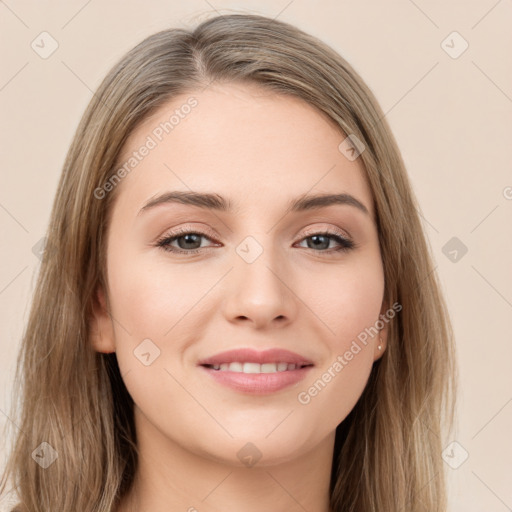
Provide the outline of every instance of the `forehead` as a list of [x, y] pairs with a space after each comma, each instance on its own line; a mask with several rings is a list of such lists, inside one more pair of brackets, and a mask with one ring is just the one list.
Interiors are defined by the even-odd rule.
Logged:
[[263, 203], [272, 204], [280, 197], [286, 203], [291, 198], [307, 193], [351, 193], [365, 204], [373, 217], [373, 203], [361, 157], [351, 161], [338, 149], [345, 136], [331, 119], [311, 105], [298, 98], [273, 92], [254, 84], [214, 84], [203, 90], [196, 90], [173, 98], [141, 123], [130, 136], [122, 151], [119, 161], [121, 166], [144, 146], [151, 148], [121, 183], [123, 189], [137, 189], [137, 196], [145, 197], [171, 190], [217, 192], [230, 199], [236, 207], [252, 202], [260, 208]]

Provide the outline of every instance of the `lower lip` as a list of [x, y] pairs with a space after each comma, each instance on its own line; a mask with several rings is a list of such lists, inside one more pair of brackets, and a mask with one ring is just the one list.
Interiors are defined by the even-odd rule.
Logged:
[[214, 379], [219, 383], [224, 385], [239, 392], [257, 395], [272, 393], [293, 385], [304, 379], [308, 371], [314, 366], [307, 366], [299, 369], [270, 373], [249, 373], [225, 371], [216, 370], [203, 366], [199, 367], [205, 371]]

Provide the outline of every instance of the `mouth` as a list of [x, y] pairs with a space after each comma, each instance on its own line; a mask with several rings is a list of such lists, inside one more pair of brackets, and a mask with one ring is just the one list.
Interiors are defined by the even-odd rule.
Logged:
[[262, 351], [256, 351], [252, 349], [237, 349], [224, 352], [198, 362], [198, 366], [217, 383], [242, 393], [259, 395], [272, 393], [293, 385], [302, 380], [314, 365], [312, 361], [296, 353], [281, 349], [273, 349]]
[[310, 364], [299, 364], [283, 362], [273, 363], [267, 363], [261, 364], [250, 362], [232, 362], [230, 363], [226, 363], [210, 365], [211, 364], [200, 365], [216, 371], [224, 372], [227, 371], [239, 373], [252, 374], [260, 374], [262, 373], [267, 374], [281, 372], [292, 371], [314, 365]]

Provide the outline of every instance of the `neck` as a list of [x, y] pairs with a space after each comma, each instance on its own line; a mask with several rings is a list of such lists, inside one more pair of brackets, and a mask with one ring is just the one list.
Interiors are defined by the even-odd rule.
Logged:
[[137, 443], [139, 450], [138, 468], [131, 489], [123, 498], [116, 512], [133, 512], [143, 510], [162, 512], [170, 510], [180, 510], [186, 512], [218, 512], [228, 510], [243, 510], [247, 512], [258, 512], [265, 509], [274, 512], [304, 511], [313, 512], [330, 512], [329, 490], [335, 431], [309, 452], [300, 453], [286, 462], [269, 465], [261, 465], [257, 463], [250, 467], [241, 466], [233, 461], [233, 465], [189, 452], [186, 448], [174, 442], [150, 424], [135, 406], [136, 423], [137, 427]]

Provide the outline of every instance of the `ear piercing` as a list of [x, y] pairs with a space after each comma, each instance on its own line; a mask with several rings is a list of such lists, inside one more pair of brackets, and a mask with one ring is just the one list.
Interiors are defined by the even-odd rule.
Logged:
[[382, 350], [382, 343], [381, 345], [382, 341], [380, 335], [379, 336], [379, 340], [380, 342], [377, 348], [379, 349], [377, 350]]

